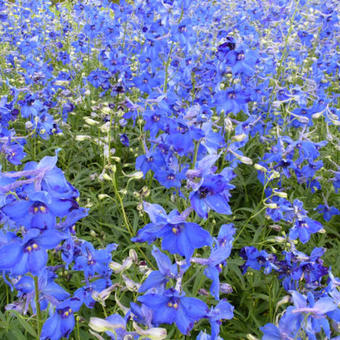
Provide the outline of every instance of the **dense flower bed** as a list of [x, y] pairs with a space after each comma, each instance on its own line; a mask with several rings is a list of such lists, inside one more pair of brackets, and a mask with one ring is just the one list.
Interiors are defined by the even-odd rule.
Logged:
[[339, 247], [339, 200], [340, 176], [339, 155], [339, 23], [336, 1], [290, 0], [261, 1], [163, 0], [65, 2], [53, 5], [49, 0], [7, 2], [0, 0], [0, 150], [1, 154], [0, 191], [0, 268], [3, 280], [3, 310], [0, 333], [3, 338], [74, 339], [180, 339], [186, 337], [200, 339], [338, 339], [340, 320], [339, 263], [335, 262]]

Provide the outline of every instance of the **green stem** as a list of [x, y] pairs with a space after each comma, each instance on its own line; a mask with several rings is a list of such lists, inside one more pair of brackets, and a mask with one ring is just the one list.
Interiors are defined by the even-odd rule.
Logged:
[[163, 91], [165, 94], [167, 91], [168, 75], [168, 69], [170, 64], [172, 52], [174, 44], [173, 41], [170, 48], [170, 50], [167, 61], [165, 67], [165, 78], [164, 82]]
[[248, 218], [248, 219], [242, 227], [240, 231], [235, 238], [233, 242], [235, 245], [236, 241], [242, 233], [243, 231], [247, 226], [250, 220], [257, 216], [258, 215], [264, 210], [266, 209], [266, 207], [262, 207], [258, 212]]
[[192, 169], [195, 169], [195, 167], [197, 159], [199, 146], [199, 142], [197, 141], [195, 141], [195, 145], [194, 154], [193, 158]]
[[130, 226], [125, 210], [122, 198], [121, 197], [117, 188], [116, 178], [114, 173], [112, 177], [112, 183], [115, 194], [119, 202], [120, 207], [122, 212], [124, 223], [131, 237], [133, 237], [133, 233]]
[[[133, 237], [134, 236], [127, 217], [124, 206], [123, 201], [118, 191], [116, 182], [115, 173], [114, 173], [112, 177], [112, 183], [115, 194], [119, 202], [119, 203], [123, 216], [124, 223], [131, 237]], [[144, 253], [138, 244], [137, 247], [139, 251], [146, 260], [153, 270], [155, 270], [155, 268], [151, 261], [149, 259]]]
[[41, 326], [41, 322], [42, 320], [40, 307], [39, 296], [39, 289], [38, 280], [38, 276], [34, 276], [35, 294], [35, 301], [37, 313], [37, 340], [41, 339], [40, 338]]
[[81, 340], [80, 335], [79, 319], [79, 316], [76, 316], [76, 327], [77, 333], [76, 331], [77, 339], [77, 340]]

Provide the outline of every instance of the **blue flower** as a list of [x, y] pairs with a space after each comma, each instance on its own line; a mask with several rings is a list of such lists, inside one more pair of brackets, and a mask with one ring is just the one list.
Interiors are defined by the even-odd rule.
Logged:
[[38, 229], [30, 229], [23, 238], [23, 239], [16, 237], [6, 244], [0, 247], [0, 270], [5, 270], [9, 271], [14, 275], [22, 275], [30, 272], [34, 275], [39, 275], [46, 265], [48, 257], [47, 250], [55, 248], [62, 240], [66, 238], [66, 235], [54, 230], [48, 230], [42, 231]]
[[223, 319], [232, 319], [234, 315], [233, 312], [234, 308], [230, 303], [225, 300], [221, 300], [218, 304], [209, 311], [208, 316], [211, 326], [211, 335], [212, 339], [216, 339], [219, 334], [221, 321]]
[[152, 271], [147, 278], [143, 283], [138, 292], [144, 292], [152, 288], [156, 288], [160, 289], [165, 288], [167, 282], [171, 279], [176, 279], [178, 272], [177, 265], [172, 263], [168, 257], [164, 254], [156, 247], [154, 245], [152, 252], [152, 254], [156, 261], [159, 269], [158, 271]]
[[138, 297], [138, 301], [144, 304], [151, 309], [153, 313], [152, 322], [156, 326], [163, 323], [170, 324], [175, 323], [182, 334], [188, 334], [193, 327], [195, 322], [203, 318], [206, 318], [208, 313], [208, 307], [204, 302], [198, 299], [190, 297], [186, 297], [174, 289], [167, 289], [162, 295], [158, 294], [148, 294]]
[[57, 307], [55, 311], [45, 322], [42, 328], [41, 335], [41, 340], [58, 340], [63, 337], [68, 337], [74, 328], [75, 324], [74, 312], [76, 312], [81, 308], [81, 303], [78, 298], [70, 298], [60, 303]]
[[185, 222], [185, 217], [179, 214], [178, 210], [174, 210], [167, 216], [163, 208], [158, 205], [154, 205], [148, 204], [147, 207], [150, 218], [154, 222], [148, 224], [138, 232], [136, 237], [132, 238], [132, 241], [137, 242], [152, 242], [157, 238], [162, 238], [162, 249], [169, 251], [172, 254], [178, 254], [187, 258], [188, 263], [193, 254], [195, 249], [211, 244], [212, 239], [208, 231], [205, 230], [195, 223]]
[[195, 188], [195, 190], [189, 196], [192, 206], [198, 215], [203, 218], [207, 218], [209, 210], [211, 209], [221, 214], [225, 214], [227, 215], [231, 214], [231, 209], [228, 203], [230, 195], [229, 191], [235, 187], [229, 181], [235, 176], [230, 168], [225, 168], [221, 173], [217, 175], [213, 174], [208, 175], [204, 177], [199, 187]]

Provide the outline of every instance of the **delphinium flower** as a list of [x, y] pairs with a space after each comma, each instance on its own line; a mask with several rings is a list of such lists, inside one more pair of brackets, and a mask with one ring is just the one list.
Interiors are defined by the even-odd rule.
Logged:
[[152, 254], [156, 261], [158, 266], [159, 270], [151, 272], [143, 283], [138, 292], [145, 292], [152, 288], [160, 289], [161, 290], [165, 288], [167, 283], [170, 279], [176, 279], [178, 274], [177, 263], [173, 264], [168, 257], [157, 248], [158, 247], [153, 246]]
[[0, 253], [1, 257], [0, 264], [0, 269], [8, 271], [13, 275], [22, 275], [27, 273], [31, 273], [34, 275], [39, 275], [44, 269], [47, 263], [48, 257], [47, 250], [55, 248], [67, 236], [56, 230], [49, 230], [41, 231], [40, 229], [32, 228], [27, 231], [27, 232], [22, 239], [19, 237], [15, 237], [6, 244], [0, 247]]
[[176, 325], [182, 334], [188, 335], [195, 322], [203, 318], [207, 317], [208, 311], [209, 311], [207, 305], [202, 301], [196, 298], [190, 297], [186, 297], [184, 293], [181, 293], [172, 288], [163, 292], [163, 294], [148, 294], [138, 297], [138, 301], [144, 304], [152, 310], [152, 323], [157, 326], [164, 323], [169, 324], [177, 323]]
[[293, 240], [299, 238], [302, 243], [306, 243], [310, 238], [311, 234], [318, 232], [322, 227], [321, 223], [317, 221], [313, 220], [306, 215], [306, 211], [302, 208], [303, 204], [300, 200], [294, 200], [293, 205], [295, 216], [294, 226], [290, 230], [289, 234], [289, 238]]
[[338, 216], [340, 213], [339, 209], [333, 206], [330, 207], [326, 204], [322, 205], [322, 203], [315, 208], [320, 214], [323, 214], [323, 217], [325, 221], [329, 222], [332, 218], [334, 216]]
[[265, 268], [264, 272], [266, 273], [270, 273], [274, 266], [275, 269], [275, 264], [274, 264], [276, 259], [274, 255], [269, 254], [264, 250], [259, 251], [256, 247], [248, 246], [241, 249], [240, 256], [246, 261], [242, 267], [244, 273], [247, 271], [248, 267], [252, 268], [255, 270], [259, 270], [263, 267]]
[[218, 336], [220, 332], [220, 326], [222, 323], [223, 318], [224, 319], [228, 319], [226, 320], [232, 319], [234, 315], [233, 312], [234, 308], [230, 303], [225, 300], [221, 300], [216, 306], [211, 308], [207, 315], [211, 325], [211, 338], [215, 340]]
[[[39, 297], [40, 309], [45, 310], [48, 306], [49, 303], [55, 306], [59, 304], [62, 301], [68, 298], [71, 295], [67, 292], [60, 286], [54, 282], [55, 277], [56, 279], [56, 274], [48, 269], [42, 271], [38, 279]], [[30, 276], [24, 275], [15, 283], [15, 287], [18, 292], [18, 296], [19, 300], [6, 306], [6, 310], [18, 310], [20, 305], [20, 312], [26, 314], [30, 304], [34, 313], [36, 313], [35, 288], [34, 279]]]
[[232, 224], [225, 224], [221, 226], [221, 227], [217, 238], [214, 238], [214, 242], [211, 248], [211, 253], [209, 258], [192, 258], [191, 262], [200, 264], [206, 266], [204, 273], [208, 278], [212, 280], [210, 291], [216, 300], [219, 300], [220, 290], [220, 284], [219, 275], [222, 270], [223, 266], [226, 262], [226, 260], [230, 255], [233, 241], [233, 237], [235, 230]]
[[293, 290], [291, 293], [294, 306], [288, 307], [284, 315], [279, 322], [278, 328], [272, 324], [268, 324], [260, 329], [265, 333], [263, 339], [282, 339], [282, 337], [297, 337], [303, 333], [307, 335], [309, 339], [317, 339], [316, 335], [323, 330], [327, 338], [330, 339], [331, 337], [330, 327], [327, 318], [328, 313], [338, 309], [337, 305], [333, 299], [327, 296], [315, 300], [314, 295], [310, 292], [305, 296]]
[[75, 313], [81, 308], [81, 303], [78, 298], [71, 297], [58, 304], [57, 306], [50, 316], [45, 322], [42, 328], [41, 335], [41, 340], [58, 340], [63, 337], [68, 337], [71, 333], [75, 325], [74, 311]]
[[160, 205], [147, 203], [145, 201], [144, 205], [144, 209], [149, 215], [151, 222], [143, 228], [139, 230], [136, 237], [132, 238], [132, 241], [137, 242], [152, 242], [157, 238], [162, 238], [162, 249], [168, 251], [172, 254], [178, 254], [185, 257], [189, 261], [194, 252], [195, 249], [211, 244], [212, 239], [208, 231], [205, 230], [195, 223], [190, 222], [186, 222], [186, 218], [176, 210], [171, 211], [168, 216], [165, 211]]
[[93, 247], [92, 243], [84, 241], [81, 246], [81, 252], [75, 259], [75, 264], [73, 267], [74, 270], [79, 270], [83, 271], [86, 279], [87, 280], [91, 278], [96, 274], [105, 277], [105, 275], [110, 274], [111, 272], [108, 267], [107, 264], [112, 261], [112, 257], [111, 252], [117, 248], [117, 244], [109, 244], [105, 249], [101, 249], [97, 250]]
[[231, 214], [231, 209], [228, 203], [230, 195], [230, 190], [234, 188], [234, 185], [230, 184], [230, 182], [235, 176], [231, 168], [225, 168], [221, 173], [217, 174], [209, 174], [203, 177], [200, 182], [200, 185], [195, 188], [190, 194], [189, 199], [190, 197], [191, 204], [195, 211], [199, 216], [203, 218], [207, 218], [209, 210], [211, 209], [221, 214], [225, 214], [227, 215]]

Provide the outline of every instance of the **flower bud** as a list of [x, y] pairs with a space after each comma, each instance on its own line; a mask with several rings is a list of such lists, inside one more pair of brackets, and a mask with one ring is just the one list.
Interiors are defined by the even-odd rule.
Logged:
[[287, 194], [288, 193], [277, 191], [274, 190], [275, 197], [276, 196], [283, 198], [287, 198], [288, 197]]
[[271, 203], [267, 204], [266, 203], [264, 204], [267, 208], [272, 209], [277, 209], [278, 207], [279, 206], [275, 203]]
[[236, 135], [232, 137], [232, 140], [239, 142], [245, 140], [243, 139], [247, 138], [247, 135], [243, 133], [242, 134]]
[[98, 122], [88, 117], [85, 117], [84, 119], [87, 124], [91, 126], [97, 125], [98, 123]]
[[90, 319], [89, 326], [95, 331], [99, 332], [114, 331], [119, 328], [125, 328], [125, 325], [123, 324], [114, 324], [104, 319], [99, 318], [95, 317], [91, 317]]
[[267, 172], [267, 169], [263, 166], [257, 163], [254, 165], [254, 167], [255, 169], [265, 173]]
[[148, 338], [152, 340], [161, 340], [166, 338], [167, 337], [167, 333], [166, 329], [158, 327], [151, 328], [146, 330], [144, 330], [138, 326], [134, 321], [133, 324], [133, 325], [137, 333], [143, 337]]

